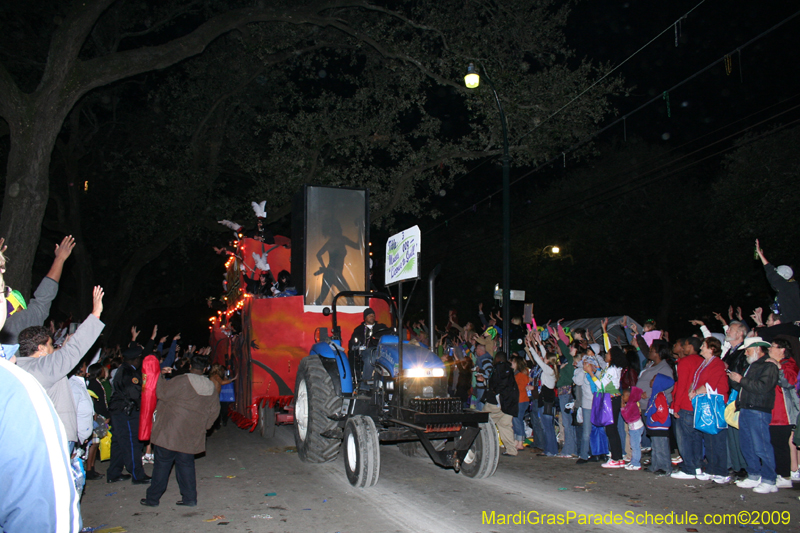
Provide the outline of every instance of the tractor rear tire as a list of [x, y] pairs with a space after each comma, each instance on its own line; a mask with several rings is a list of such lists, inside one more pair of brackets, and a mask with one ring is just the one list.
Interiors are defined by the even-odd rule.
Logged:
[[380, 472], [380, 450], [378, 433], [374, 421], [370, 417], [359, 415], [349, 418], [345, 427], [343, 442], [343, 451], [345, 470], [349, 481], [354, 487], [363, 488], [374, 486], [378, 480]]
[[258, 413], [259, 417], [258, 428], [260, 434], [263, 438], [270, 439], [274, 437], [276, 429], [275, 411], [274, 407], [270, 407], [265, 404], [259, 405]]
[[330, 419], [341, 409], [342, 399], [336, 395], [332, 381], [317, 355], [310, 355], [302, 360], [297, 370], [295, 393], [295, 414], [294, 437], [298, 455], [303, 462], [322, 463], [332, 461], [338, 454], [341, 443], [339, 439], [322, 437], [322, 433], [335, 430], [338, 422]]
[[480, 432], [473, 442], [465, 458], [462, 462], [460, 472], [469, 477], [480, 479], [491, 477], [495, 473], [499, 459], [499, 437], [495, 424], [490, 420], [485, 423], [479, 424]]

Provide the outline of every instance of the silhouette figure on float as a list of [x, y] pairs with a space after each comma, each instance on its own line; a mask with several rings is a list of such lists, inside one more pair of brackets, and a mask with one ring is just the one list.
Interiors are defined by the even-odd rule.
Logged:
[[[332, 288], [336, 287], [339, 292], [352, 290], [344, 277], [344, 269], [348, 246], [357, 250], [361, 249], [361, 235], [359, 231], [359, 242], [355, 242], [344, 235], [339, 221], [331, 217], [322, 227], [322, 235], [328, 239], [316, 254], [320, 267], [314, 276], [323, 275], [321, 291], [315, 302], [316, 305], [323, 305]], [[347, 298], [347, 305], [355, 305], [353, 298]], [[328, 257], [328, 265], [324, 264], [323, 257], [327, 251]]]

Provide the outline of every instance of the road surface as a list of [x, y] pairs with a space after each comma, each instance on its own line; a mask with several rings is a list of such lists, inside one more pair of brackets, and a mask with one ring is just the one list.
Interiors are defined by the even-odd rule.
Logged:
[[[527, 448], [516, 457], [501, 456], [496, 475], [488, 480], [474, 480], [434, 465], [428, 457], [404, 457], [394, 445], [381, 447], [381, 477], [376, 487], [355, 490], [346, 479], [341, 456], [327, 464], [303, 464], [294, 451], [291, 427], [279, 427], [275, 438], [268, 440], [230, 425], [208, 437], [207, 455], [196, 460], [199, 505], [191, 509], [174, 505], [180, 498], [173, 471], [168, 488], [157, 509], [139, 505], [147, 486], [133, 486], [129, 481], [107, 484], [105, 480], [89, 481], [81, 506], [85, 527], [118, 527], [130, 532], [329, 532], [333, 533], [412, 532], [453, 532], [582, 531], [605, 532], [655, 531], [741, 532], [800, 531], [800, 487], [780, 490], [777, 494], [761, 495], [729, 485], [694, 480], [682, 481], [641, 472], [602, 469], [596, 462], [578, 466], [574, 460], [540, 457]], [[616, 519], [649, 520], [672, 513], [677, 522], [691, 512], [703, 520], [706, 513], [746, 514], [749, 525], [633, 525], [610, 522]], [[545, 514], [564, 519], [571, 510], [570, 524], [514, 524], [515, 519], [536, 522]], [[780, 524], [751, 525], [757, 512], [764, 519], [768, 510]], [[107, 463], [98, 463], [97, 470], [104, 473]]]

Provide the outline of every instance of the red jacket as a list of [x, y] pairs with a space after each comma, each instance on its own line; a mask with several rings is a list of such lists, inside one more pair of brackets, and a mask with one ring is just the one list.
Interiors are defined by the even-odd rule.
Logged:
[[717, 392], [723, 395], [726, 403], [727, 403], [729, 391], [729, 383], [725, 364], [719, 357], [712, 357], [709, 363], [701, 371], [702, 364], [695, 373], [693, 381], [697, 386], [694, 388], [699, 388], [707, 384]]
[[676, 415], [680, 410], [693, 411], [693, 407], [688, 395], [689, 390], [692, 384], [695, 372], [703, 362], [703, 358], [695, 353], [678, 360], [676, 369], [677, 375], [677, 380], [673, 392], [673, 402], [671, 408]]
[[[793, 425], [796, 421], [789, 421], [782, 388], [778, 384], [775, 389], [775, 403], [772, 412], [772, 417], [770, 425]], [[796, 385], [798, 377], [798, 367], [793, 357], [786, 357], [780, 362], [780, 367], [787, 381], [793, 386], [791, 392], [796, 393], [794, 387]]]
[[140, 409], [139, 432], [138, 439], [144, 441], [150, 440], [153, 422], [153, 414], [156, 408], [157, 403], [156, 390], [160, 375], [160, 364], [158, 358], [154, 355], [150, 354], [144, 358], [142, 365], [142, 387]]

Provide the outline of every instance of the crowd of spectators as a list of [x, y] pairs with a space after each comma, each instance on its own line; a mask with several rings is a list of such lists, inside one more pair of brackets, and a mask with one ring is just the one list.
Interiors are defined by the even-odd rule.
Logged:
[[[137, 342], [140, 332], [135, 326], [131, 330], [131, 341], [124, 347], [101, 347], [103, 288], [95, 287], [92, 294], [93, 310], [80, 324], [71, 320], [46, 323], [64, 265], [76, 243], [69, 236], [56, 246], [54, 263], [26, 306], [20, 295], [7, 305], [6, 295], [11, 293], [2, 280], [6, 265], [3, 242], [0, 238], [0, 334], [3, 343], [0, 361], [0, 403], [3, 407], [0, 429], [4, 441], [12, 443], [0, 459], [0, 482], [4, 490], [0, 502], [0, 528], [4, 531], [34, 531], [77, 532], [81, 530], [80, 500], [89, 483], [104, 479], [108, 484], [129, 480], [136, 485], [150, 485], [152, 479], [144, 472], [143, 463], [151, 463], [156, 480], [141, 504], [154, 507], [165, 490], [173, 464], [183, 498], [177, 505], [194, 506], [197, 502], [194, 473], [194, 455], [204, 450], [207, 431], [221, 418], [220, 387], [236, 378], [218, 364], [209, 380], [211, 347], [179, 346], [180, 334], [157, 340], [157, 325], [144, 345]], [[103, 441], [110, 442], [110, 460], [105, 476], [97, 471]], [[161, 410], [153, 428], [153, 414], [157, 406]]]
[[[659, 476], [736, 485], [760, 493], [771, 493], [800, 481], [799, 450], [793, 433], [800, 413], [798, 366], [800, 355], [800, 292], [790, 267], [770, 265], [757, 241], [755, 247], [775, 296], [765, 320], [763, 308], [754, 309], [749, 321], [730, 306], [728, 321], [715, 312], [721, 331], [713, 332], [702, 320], [689, 321], [697, 328], [691, 336], [671, 340], [668, 331], [658, 329], [652, 320], [645, 321], [641, 332], [636, 322], [625, 317], [615, 321], [625, 333], [625, 338], [610, 338], [608, 318], [597, 321], [596, 338], [592, 328], [562, 328], [562, 320], [537, 327], [535, 317], [525, 326], [519, 317], [512, 319], [506, 333], [502, 318], [479, 308], [476, 321], [461, 325], [454, 309], [434, 348], [447, 365], [450, 394], [461, 398], [464, 408], [488, 411], [497, 428], [507, 456], [515, 456], [528, 445], [541, 457], [572, 458], [580, 465], [595, 463], [606, 469], [646, 470]], [[718, 407], [714, 412], [719, 423], [712, 430], [704, 425], [705, 406], [714, 401]], [[429, 334], [422, 320], [408, 328], [419, 343], [427, 344]]]
[[[578, 465], [597, 463], [605, 469], [646, 470], [659, 476], [736, 485], [769, 494], [800, 480], [799, 453], [794, 431], [800, 412], [798, 397], [798, 360], [800, 353], [800, 291], [789, 266], [771, 266], [757, 242], [756, 248], [776, 297], [766, 312], [757, 307], [748, 320], [730, 307], [727, 321], [716, 313], [722, 332], [714, 332], [701, 320], [690, 321], [698, 330], [691, 336], [673, 340], [650, 319], [640, 328], [625, 316], [619, 322], [626, 338], [609, 336], [609, 319], [599, 320], [597, 329], [562, 327], [562, 320], [538, 327], [533, 316], [528, 325], [518, 316], [507, 321], [478, 307], [477, 321], [461, 324], [454, 310], [434, 349], [447, 364], [449, 393], [462, 400], [464, 408], [486, 411], [498, 429], [505, 455], [515, 457], [528, 446], [546, 461], [573, 458]], [[64, 265], [76, 243], [68, 236], [55, 248], [55, 261], [26, 307], [6, 302], [4, 247], [0, 239], [0, 323], [3, 342], [0, 360], [0, 404], [4, 405], [0, 433], [7, 442], [14, 442], [0, 458], [0, 481], [7, 496], [0, 498], [0, 525], [4, 530], [79, 531], [82, 527], [79, 502], [88, 480], [149, 486], [140, 504], [158, 506], [173, 465], [182, 496], [177, 505], [197, 505], [193, 456], [205, 450], [205, 437], [216, 421], [224, 424], [229, 398], [221, 393], [234, 379], [224, 366], [210, 364], [210, 348], [180, 347], [180, 334], [158, 338], [157, 325], [143, 345], [137, 341], [141, 332], [134, 326], [127, 346], [100, 347], [104, 289], [94, 287], [92, 312], [81, 322], [46, 323]], [[416, 343], [430, 345], [430, 331], [422, 320], [407, 328]], [[104, 476], [97, 471], [98, 457], [110, 436], [110, 461]], [[712, 424], [697, 414], [713, 399], [725, 412], [712, 408]], [[143, 468], [153, 463], [153, 482]], [[365, 323], [375, 314], [365, 310]]]

